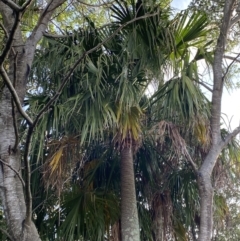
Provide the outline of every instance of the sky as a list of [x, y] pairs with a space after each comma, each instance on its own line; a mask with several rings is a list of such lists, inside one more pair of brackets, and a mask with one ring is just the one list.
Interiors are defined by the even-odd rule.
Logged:
[[[226, 127], [232, 130], [238, 126], [240, 125], [240, 89], [229, 90], [224, 89], [222, 101], [222, 118], [224, 119], [221, 121], [226, 123]], [[172, 7], [177, 10], [181, 10], [186, 9], [191, 0], [173, 0], [171, 4]], [[230, 121], [230, 126], [229, 124]]]

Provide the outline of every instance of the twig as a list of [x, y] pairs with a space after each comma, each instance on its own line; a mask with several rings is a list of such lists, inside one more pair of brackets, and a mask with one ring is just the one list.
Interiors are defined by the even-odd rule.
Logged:
[[[223, 56], [223, 57], [228, 59], [233, 60], [236, 62], [240, 63], [240, 60], [234, 57], [226, 55]], [[239, 57], [239, 53], [238, 56], [236, 57]]]
[[114, 0], [110, 2], [105, 3], [105, 2], [101, 4], [91, 4], [84, 2], [80, 0], [77, 0], [78, 2], [84, 5], [91, 7], [100, 7], [105, 6], [105, 7], [109, 5], [111, 5], [117, 0]]
[[198, 168], [196, 164], [192, 159], [186, 147], [185, 146], [184, 150], [183, 150], [186, 157], [192, 166], [194, 171], [196, 172], [194, 173], [198, 173]]
[[227, 68], [222, 79], [224, 80], [230, 68], [234, 63], [235, 62], [240, 62], [238, 59], [238, 58], [240, 55], [240, 53], [235, 57], [230, 58], [230, 56], [223, 56], [226, 58], [233, 60]]
[[14, 240], [11, 236], [7, 231], [2, 229], [1, 227], [0, 230], [0, 231], [6, 235], [11, 241], [15, 241]]
[[29, 127], [26, 140], [24, 155], [23, 160], [24, 158], [24, 163], [26, 170], [26, 218], [25, 220], [27, 224], [29, 224], [31, 223], [32, 213], [32, 202], [31, 183], [31, 170], [28, 158], [29, 154], [30, 145], [32, 137], [33, 129], [34, 128], [33, 126], [29, 126]]
[[238, 127], [234, 129], [231, 133], [227, 135], [225, 139], [222, 141], [221, 140], [221, 145], [222, 149], [230, 142], [232, 138], [233, 138], [238, 134], [240, 133], [240, 126], [238, 126]]
[[[17, 29], [19, 25], [21, 18], [21, 14], [17, 12], [16, 15], [14, 23], [12, 28], [8, 37], [7, 43], [6, 43], [2, 53], [0, 57], [0, 65], [2, 65], [6, 58], [10, 50], [11, 50], [12, 44], [14, 40], [14, 36]], [[5, 29], [2, 25], [2, 27], [4, 30], [5, 32]]]
[[[14, 101], [12, 96], [11, 100], [12, 104], [12, 109], [13, 123], [15, 134], [15, 143], [13, 149], [14, 152], [18, 151], [17, 150], [19, 138], [19, 135], [17, 125], [17, 121], [15, 113], [15, 106]], [[17, 75], [16, 77], [17, 67], [17, 59], [18, 51], [15, 55], [14, 60], [14, 73], [13, 86], [15, 90], [16, 81]], [[14, 49], [13, 52], [15, 53]]]
[[9, 164], [4, 161], [1, 159], [0, 158], [0, 162], [11, 169], [13, 171], [14, 171], [22, 183], [23, 187], [25, 187], [25, 183], [18, 171]]
[[194, 79], [192, 80], [206, 88], [208, 91], [213, 92], [213, 90], [204, 83], [196, 80], [197, 79]]

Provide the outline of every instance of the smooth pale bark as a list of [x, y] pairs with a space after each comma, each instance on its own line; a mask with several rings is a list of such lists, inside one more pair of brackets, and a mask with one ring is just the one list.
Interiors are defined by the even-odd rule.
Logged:
[[[202, 165], [199, 170], [198, 175], [198, 183], [200, 198], [200, 213], [201, 217], [200, 224], [199, 241], [210, 241], [212, 237], [213, 217], [213, 197], [214, 193], [211, 180], [213, 169], [222, 150], [227, 143], [227, 141], [223, 141], [221, 137], [220, 129], [221, 107], [223, 87], [224, 80], [223, 67], [223, 60], [225, 48], [233, 10], [234, 3], [237, 2], [234, 0], [225, 0], [224, 14], [222, 22], [214, 56], [213, 71], [213, 82], [214, 82], [212, 98], [211, 115], [211, 133], [212, 137], [210, 149]], [[236, 135], [238, 131], [234, 132], [228, 137], [228, 142], [233, 137], [234, 137], [233, 133]]]
[[135, 180], [134, 170], [133, 165], [133, 157], [132, 146], [128, 147], [124, 147], [121, 151], [121, 233], [122, 241], [140, 241], [140, 233], [138, 215], [136, 199]]
[[[7, 87], [5, 86], [0, 94], [0, 160], [0, 192], [2, 204], [8, 227], [7, 231], [12, 241], [40, 241], [39, 235], [35, 226], [31, 220], [31, 214], [29, 220], [26, 219], [26, 213], [27, 207], [31, 207], [31, 195], [29, 195], [30, 199], [26, 203], [23, 185], [21, 178], [21, 169], [22, 169], [20, 153], [18, 149], [14, 149], [17, 136], [14, 127], [14, 120], [13, 116], [19, 117], [19, 113], [16, 112], [16, 105], [15, 108], [15, 114], [13, 114], [12, 101], [12, 97]], [[46, 7], [47, 11], [43, 11], [36, 26], [27, 40], [23, 42], [20, 26], [16, 29], [12, 44], [12, 48], [9, 52], [7, 61], [8, 63], [7, 75], [11, 82], [15, 87], [18, 98], [22, 104], [26, 91], [27, 79], [30, 71], [37, 43], [39, 41], [47, 27], [47, 24], [56, 8], [65, 1], [63, 0], [52, 0]], [[3, 24], [7, 33], [6, 37], [10, 36], [16, 15], [13, 9], [10, 8], [1, 1], [0, 2], [0, 12], [3, 19]], [[3, 74], [2, 69], [0, 74]]]

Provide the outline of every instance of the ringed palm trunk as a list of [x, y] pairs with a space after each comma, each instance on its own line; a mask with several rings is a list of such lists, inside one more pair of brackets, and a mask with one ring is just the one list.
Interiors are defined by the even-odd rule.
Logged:
[[136, 199], [135, 178], [133, 164], [133, 155], [132, 146], [125, 146], [121, 151], [121, 233], [122, 241], [140, 241], [140, 233], [138, 215], [137, 204]]

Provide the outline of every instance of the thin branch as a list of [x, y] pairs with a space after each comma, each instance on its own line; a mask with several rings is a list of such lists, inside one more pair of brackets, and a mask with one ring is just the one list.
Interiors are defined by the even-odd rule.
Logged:
[[221, 144], [222, 149], [230, 142], [232, 138], [233, 138], [238, 134], [240, 133], [240, 126], [239, 126], [236, 128], [229, 134], [227, 136], [221, 143], [220, 146]]
[[1, 228], [0, 227], [0, 232], [1, 232], [7, 236], [11, 241], [15, 241], [14, 240], [9, 233], [5, 230]]
[[[8, 55], [9, 51], [11, 50], [12, 44], [14, 40], [14, 36], [17, 29], [19, 25], [21, 19], [21, 15], [20, 13], [16, 13], [16, 15], [14, 23], [9, 35], [8, 37], [8, 34], [6, 35], [8, 39], [2, 52], [2, 55], [0, 57], [0, 65], [2, 65]], [[3, 28], [5, 32], [6, 31], [3, 25], [2, 28]]]
[[10, 165], [1, 159], [0, 158], [0, 162], [11, 169], [13, 171], [15, 171], [13, 172], [17, 175], [21, 182], [23, 186], [24, 187], [25, 187], [25, 183], [18, 171]]
[[230, 27], [231, 27], [235, 24], [240, 20], [240, 16], [238, 11], [237, 17], [236, 15], [233, 19], [232, 19], [230, 23]]
[[240, 60], [238, 59], [236, 58], [238, 58], [240, 54], [238, 54], [237, 57], [227, 56], [229, 55], [225, 55], [222, 57], [235, 61], [233, 62], [237, 62], [240, 63]]
[[31, 34], [28, 38], [26, 44], [28, 46], [33, 46], [35, 47], [37, 43], [41, 38], [46, 29], [46, 27], [55, 9], [65, 2], [65, 0], [51, 0], [45, 8], [40, 16], [37, 24], [33, 30]]
[[208, 91], [213, 92], [213, 90], [204, 83], [199, 81], [195, 79], [192, 80], [206, 88]]
[[21, 12], [25, 12], [25, 11], [33, 2], [33, 0], [29, 0], [27, 1], [22, 5], [20, 10]]
[[90, 7], [94, 7], [98, 8], [99, 7], [103, 7], [104, 6], [105, 7], [111, 5], [115, 2], [117, 1], [115, 0], [111, 1], [106, 3], [107, 2], [105, 2], [101, 4], [91, 4], [84, 2], [80, 0], [77, 0], [78, 2], [82, 4]]
[[[16, 115], [15, 110], [15, 104], [12, 96], [11, 100], [12, 104], [12, 109], [13, 123], [15, 134], [15, 143], [13, 149], [14, 152], [18, 151], [17, 150], [19, 139], [19, 135], [18, 131]], [[13, 85], [14, 89], [15, 89], [17, 77], [16, 75], [17, 69], [17, 61], [18, 51], [16, 54], [13, 48], [13, 53], [15, 54], [14, 59], [14, 72]]]
[[0, 69], [0, 74], [2, 75], [3, 79], [9, 90], [15, 103], [17, 108], [19, 112], [22, 116], [27, 122], [30, 126], [31, 124], [32, 126], [33, 122], [31, 119], [23, 109], [20, 102], [18, 95], [16, 92], [16, 91], [11, 82], [11, 81], [8, 76], [3, 66], [1, 64]]
[[198, 173], [198, 168], [196, 164], [191, 157], [186, 147], [185, 147], [183, 151], [184, 151], [184, 155], [185, 155], [187, 159], [190, 163], [192, 165], [193, 169], [195, 172], [196, 173]]
[[[230, 63], [230, 66], [229, 64], [224, 74], [222, 79], [224, 80], [226, 76], [229, 71], [229, 70], [234, 63], [238, 61], [237, 60], [240, 55], [240, 52], [237, 56], [232, 58], [233, 61]], [[227, 57], [230, 59], [230, 56]]]
[[25, 221], [28, 225], [29, 224], [31, 223], [32, 213], [32, 202], [31, 183], [31, 169], [28, 157], [29, 157], [30, 144], [31, 142], [33, 130], [33, 126], [29, 126], [29, 127], [26, 140], [24, 155], [23, 160], [24, 158], [24, 163], [26, 170], [26, 193], [26, 217]]

